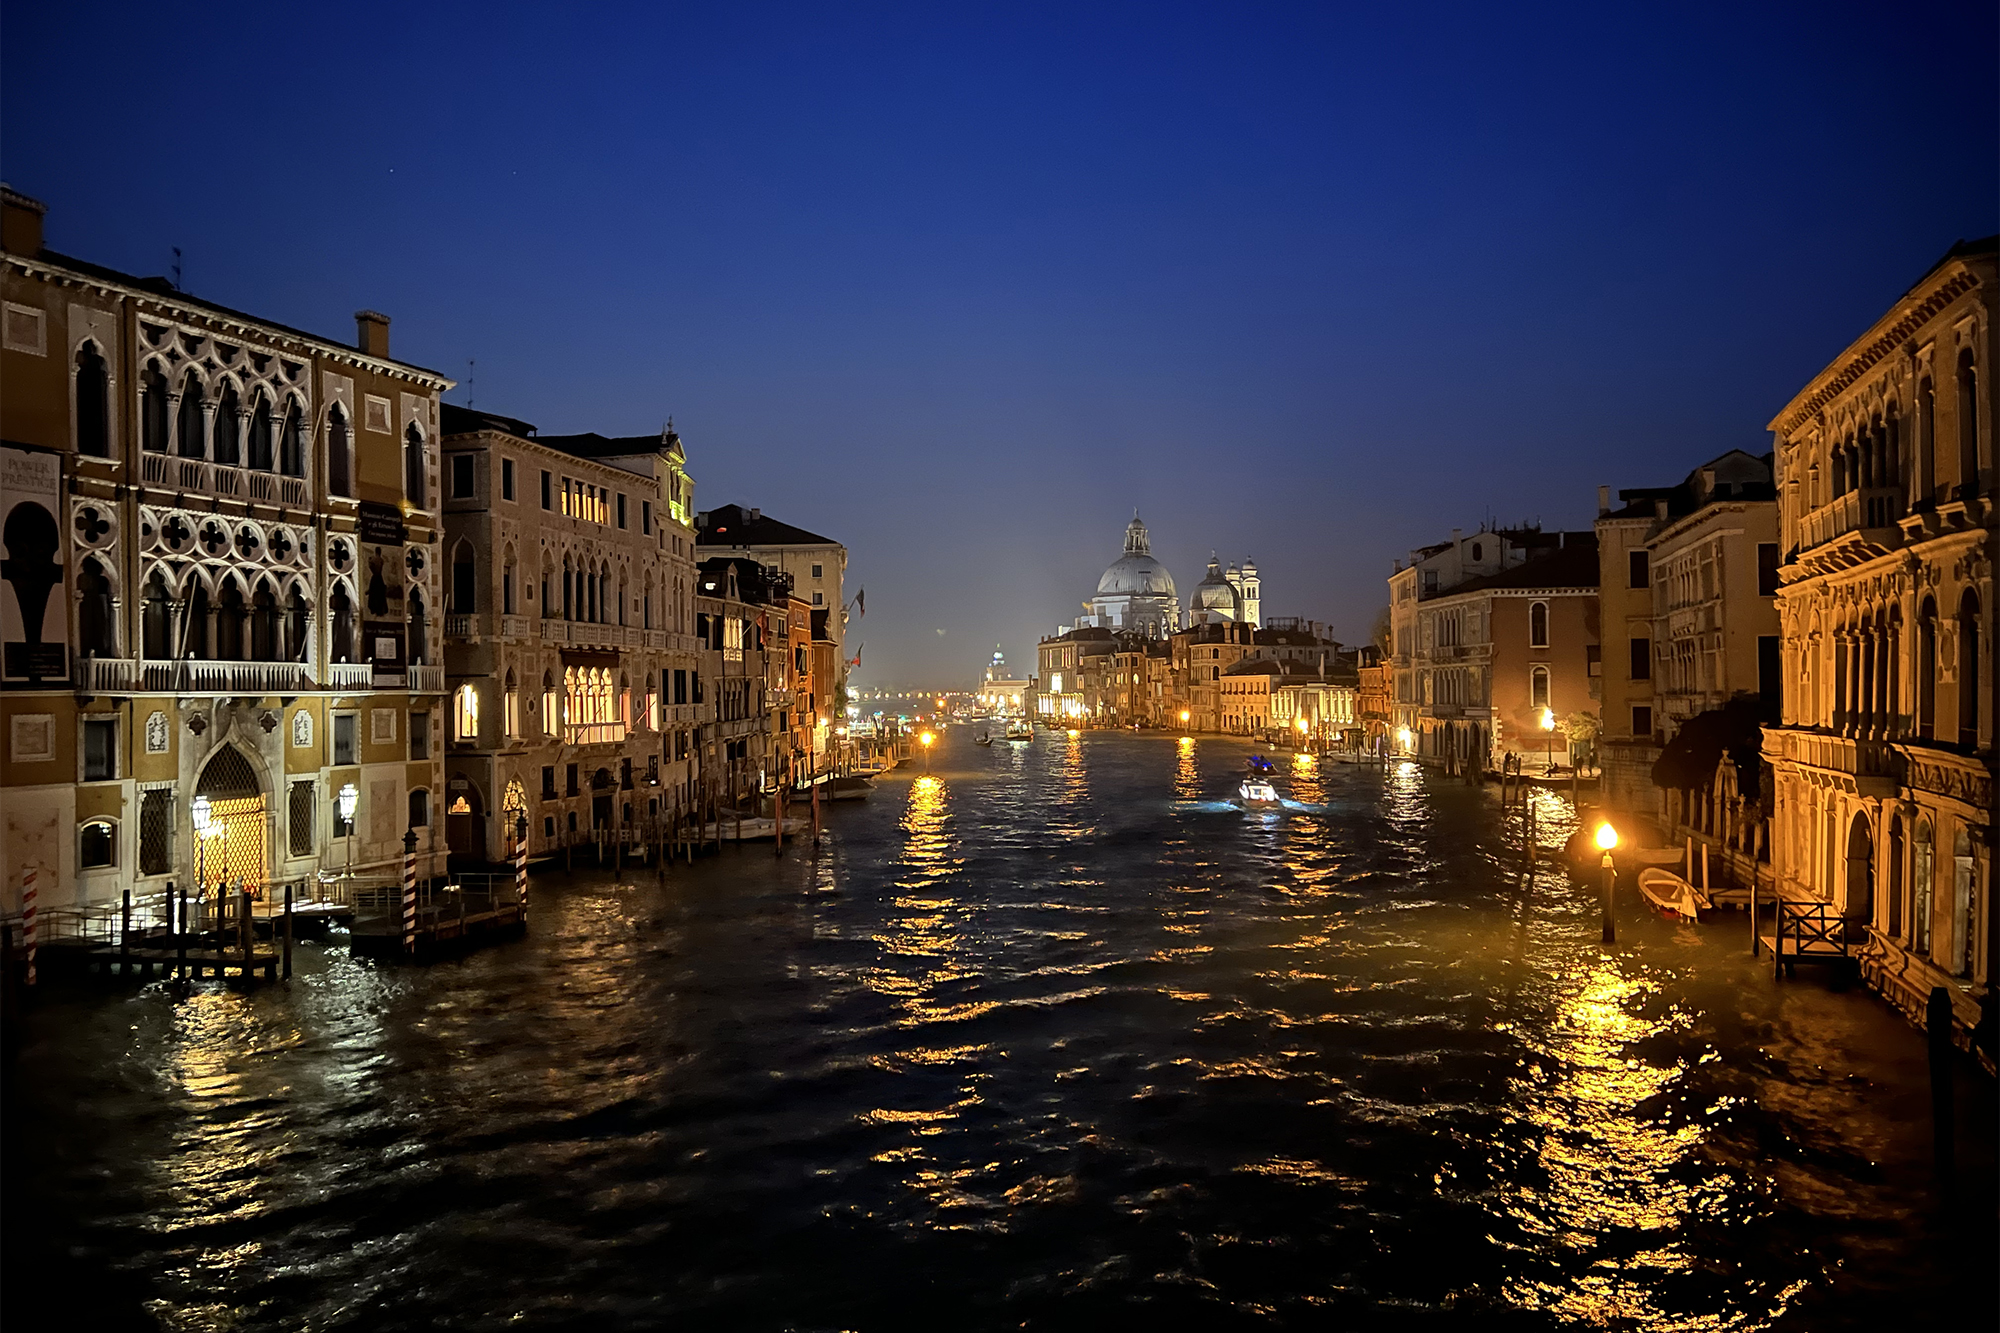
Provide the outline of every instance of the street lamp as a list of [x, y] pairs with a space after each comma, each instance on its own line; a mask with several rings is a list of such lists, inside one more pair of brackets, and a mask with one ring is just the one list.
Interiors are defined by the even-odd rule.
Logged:
[[1540, 724], [1546, 733], [1547, 761], [1545, 776], [1554, 773], [1555, 767], [1553, 761], [1553, 732], [1555, 725], [1555, 719], [1552, 709], [1546, 707], [1541, 711]]
[[1607, 822], [1598, 827], [1595, 837], [1596, 844], [1603, 852], [1601, 863], [1602, 875], [1601, 905], [1602, 921], [1602, 938], [1605, 943], [1615, 942], [1615, 929], [1612, 912], [1613, 890], [1615, 871], [1611, 853], [1618, 843], [1618, 835], [1613, 826]]
[[205, 851], [206, 843], [215, 827], [211, 803], [206, 795], [198, 795], [190, 808], [197, 837], [197, 884], [205, 893]]
[[920, 738], [925, 760], [925, 772], [930, 773], [930, 749], [934, 741], [934, 734], [927, 730], [921, 733]]
[[346, 878], [350, 892], [354, 828], [354, 816], [358, 803], [358, 788], [351, 782], [342, 786], [337, 795], [337, 808], [345, 830], [346, 848]]

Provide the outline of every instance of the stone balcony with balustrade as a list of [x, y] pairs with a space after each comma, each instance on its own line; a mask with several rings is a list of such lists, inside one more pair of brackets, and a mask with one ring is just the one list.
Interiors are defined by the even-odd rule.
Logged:
[[1872, 487], [1849, 492], [1808, 513], [1799, 521], [1794, 559], [1807, 566], [1810, 574], [1828, 573], [1862, 564], [1902, 545], [1903, 534], [1897, 523], [1903, 515], [1903, 491], [1897, 487]]
[[371, 663], [334, 663], [315, 669], [304, 663], [225, 661], [190, 659], [177, 661], [84, 657], [78, 659], [78, 692], [93, 695], [144, 694], [164, 693], [221, 696], [301, 695], [364, 692], [387, 688], [410, 693], [443, 693], [445, 686], [443, 667], [418, 663], [407, 668], [401, 684], [377, 683]]
[[269, 471], [235, 467], [199, 459], [156, 453], [141, 454], [141, 477], [145, 487], [167, 489], [179, 494], [198, 494], [299, 510], [310, 509], [310, 489], [305, 478], [280, 475]]

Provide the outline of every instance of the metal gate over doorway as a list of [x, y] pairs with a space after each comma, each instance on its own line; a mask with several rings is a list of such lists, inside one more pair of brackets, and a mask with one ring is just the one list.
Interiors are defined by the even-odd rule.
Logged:
[[195, 828], [197, 882], [209, 887], [225, 881], [232, 891], [240, 887], [259, 898], [269, 877], [268, 816], [266, 798], [247, 759], [234, 746], [226, 746], [210, 759], [197, 783], [193, 808]]

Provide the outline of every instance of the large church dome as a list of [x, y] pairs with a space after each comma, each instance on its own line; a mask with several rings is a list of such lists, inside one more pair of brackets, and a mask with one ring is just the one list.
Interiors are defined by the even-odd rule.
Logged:
[[1164, 566], [1150, 555], [1148, 533], [1142, 521], [1135, 515], [1126, 532], [1123, 554], [1105, 571], [1097, 587], [1098, 596], [1163, 596], [1174, 599], [1177, 595], [1173, 579]]

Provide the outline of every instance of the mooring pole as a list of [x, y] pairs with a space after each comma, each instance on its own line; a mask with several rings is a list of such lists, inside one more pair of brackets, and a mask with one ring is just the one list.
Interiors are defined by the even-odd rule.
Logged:
[[1602, 940], [1606, 944], [1615, 942], [1615, 927], [1613, 913], [1613, 901], [1615, 870], [1611, 854], [1607, 850], [1602, 859], [1602, 887], [1601, 894]]
[[292, 957], [294, 937], [294, 886], [288, 882], [285, 888], [283, 934], [282, 972], [283, 978], [289, 980], [292, 974]]
[[121, 890], [120, 951], [120, 966], [121, 976], [129, 976], [132, 968], [130, 949], [131, 915], [132, 903], [131, 892], [129, 888]]

